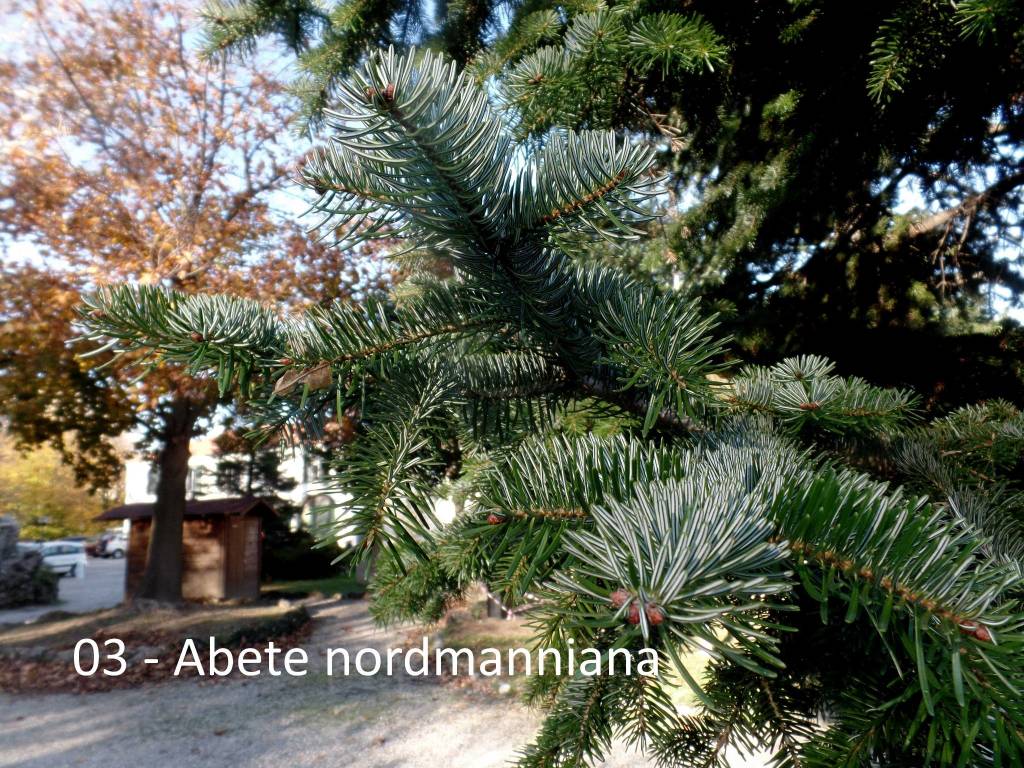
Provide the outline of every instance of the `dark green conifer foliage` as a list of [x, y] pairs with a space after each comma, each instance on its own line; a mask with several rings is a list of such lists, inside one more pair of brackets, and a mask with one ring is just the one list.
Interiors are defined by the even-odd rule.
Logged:
[[504, 98], [517, 133], [542, 139], [548, 128], [613, 129], [621, 136], [644, 134], [661, 142], [656, 162], [679, 197], [646, 261], [679, 274], [686, 289], [723, 309], [723, 322], [749, 360], [771, 363], [789, 355], [815, 353], [834, 358], [844, 372], [921, 390], [937, 408], [954, 407], [984, 396], [1020, 400], [1024, 392], [1019, 359], [1024, 340], [1016, 325], [991, 322], [991, 296], [1020, 294], [1020, 213], [1024, 208], [1024, 107], [1024, 6], [1012, 0], [884, 0], [850, 3], [821, 0], [664, 3], [656, 0], [438, 4], [437, 9], [407, 0], [340, 0], [323, 16], [312, 7], [241, 1], [230, 11], [211, 5], [209, 31], [213, 50], [244, 48], [272, 31], [300, 50], [307, 115], [322, 116], [335, 86], [369, 44], [419, 42], [449, 52]]
[[[337, 88], [338, 104], [327, 116], [329, 142], [302, 169], [327, 235], [351, 243], [386, 234], [448, 263], [452, 278], [414, 276], [392, 300], [320, 307], [296, 318], [233, 296], [180, 295], [154, 286], [100, 290], [82, 312], [93, 338], [118, 350], [146, 348], [265, 406], [268, 424], [293, 423], [312, 435], [324, 420], [354, 418], [357, 434], [338, 461], [338, 484], [352, 496], [345, 525], [379, 561], [373, 612], [382, 620], [437, 617], [479, 579], [510, 604], [527, 607], [541, 642], [559, 648], [655, 648], [662, 662], [660, 677], [549, 675], [532, 681], [531, 696], [551, 707], [540, 733], [520, 757], [522, 766], [592, 765], [618, 736], [668, 765], [724, 765], [725, 746], [769, 748], [778, 766], [1015, 765], [1024, 760], [1024, 641], [1018, 604], [1020, 563], [991, 548], [988, 535], [948, 503], [930, 503], [844, 466], [836, 452], [822, 450], [836, 434], [891, 440], [920, 428], [937, 447], [951, 430], [981, 434], [993, 419], [1007, 421], [996, 444], [979, 438], [970, 468], [1019, 463], [1019, 415], [968, 411], [928, 427], [916, 426], [918, 401], [911, 394], [834, 376], [828, 361], [810, 356], [722, 377], [722, 343], [713, 319], [692, 302], [637, 282], [616, 268], [581, 265], [576, 258], [596, 238], [616, 249], [655, 216], [651, 153], [602, 131], [553, 132], [542, 147], [520, 141], [469, 76], [437, 54], [376, 52]], [[446, 527], [436, 521], [430, 500], [450, 477], [459, 476], [465, 509]], [[699, 696], [699, 712], [682, 716], [668, 693], [681, 680]], [[701, 647], [715, 659], [700, 680], [686, 673], [679, 657]], [[597, 435], [571, 427], [581, 414], [609, 420], [617, 429]]]

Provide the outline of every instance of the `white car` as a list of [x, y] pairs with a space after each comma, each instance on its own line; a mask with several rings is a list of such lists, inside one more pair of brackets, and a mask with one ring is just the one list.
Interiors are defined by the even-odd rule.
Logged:
[[102, 546], [98, 553], [100, 557], [119, 559], [124, 557], [127, 550], [128, 540], [122, 533], [116, 533], [102, 541]]
[[44, 542], [40, 548], [44, 564], [57, 573], [79, 578], [85, 578], [86, 560], [85, 548], [83, 542], [59, 541]]

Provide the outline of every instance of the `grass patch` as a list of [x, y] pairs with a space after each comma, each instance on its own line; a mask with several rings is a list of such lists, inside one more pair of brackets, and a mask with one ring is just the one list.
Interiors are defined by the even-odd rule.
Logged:
[[[699, 699], [685, 679], [678, 671], [674, 663], [671, 663], [671, 667], [664, 676], [664, 684], [669, 695], [677, 710], [684, 713], [688, 713], [699, 705]], [[700, 652], [682, 653], [680, 658], [689, 676], [700, 684], [703, 679], [710, 658], [707, 654]]]
[[[489, 648], [497, 650], [503, 659], [507, 659], [507, 650], [514, 648], [531, 648], [533, 631], [527, 626], [522, 618], [509, 619], [486, 617], [486, 600], [475, 600], [463, 607], [450, 611], [439, 630], [441, 646], [454, 649], [470, 649], [479, 663], [482, 651]], [[465, 674], [469, 670], [462, 670], [460, 677], [452, 678], [454, 683], [488, 691], [506, 693], [517, 697], [523, 693], [529, 679], [522, 668], [517, 668], [517, 674], [508, 674], [509, 670], [502, 666], [503, 674], [493, 677], [470, 677]], [[533, 651], [531, 667], [536, 668], [537, 654]]]
[[453, 613], [441, 632], [446, 647], [468, 648], [478, 653], [485, 648], [494, 648], [504, 653], [507, 649], [522, 647], [529, 644], [532, 632], [520, 619], [507, 620], [498, 618], [474, 618]]
[[[486, 602], [482, 600], [471, 600], [466, 606], [450, 611], [440, 631], [442, 646], [456, 649], [470, 649], [478, 659], [485, 648], [493, 648], [499, 651], [503, 658], [507, 658], [507, 651], [512, 648], [531, 648], [533, 632], [523, 618], [506, 619], [486, 617]], [[699, 703], [699, 699], [672, 662], [667, 670], [662, 657], [662, 682], [677, 710], [683, 713], [690, 713]], [[703, 679], [710, 657], [700, 651], [681, 654], [681, 660], [688, 674], [699, 683]], [[508, 683], [514, 696], [525, 692], [528, 677], [521, 673], [480, 680], [482, 685], [493, 688], [502, 683]], [[537, 670], [537, 654], [533, 653], [533, 670]], [[577, 647], [577, 661], [582, 658]]]
[[340, 574], [326, 578], [272, 582], [261, 586], [261, 592], [265, 597], [288, 598], [307, 597], [317, 593], [325, 596], [340, 595], [344, 597], [362, 597], [366, 591], [365, 585], [353, 577], [346, 574]]

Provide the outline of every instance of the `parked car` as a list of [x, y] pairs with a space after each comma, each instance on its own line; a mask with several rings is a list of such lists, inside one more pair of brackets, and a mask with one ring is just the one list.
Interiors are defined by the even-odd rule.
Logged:
[[65, 541], [52, 541], [43, 543], [40, 549], [44, 563], [53, 571], [61, 574], [79, 578], [85, 578], [86, 558], [84, 546], [81, 542]]
[[119, 559], [124, 557], [127, 550], [127, 540], [123, 533], [116, 533], [108, 535], [101, 539], [98, 549], [98, 556], [106, 558], [110, 558]]

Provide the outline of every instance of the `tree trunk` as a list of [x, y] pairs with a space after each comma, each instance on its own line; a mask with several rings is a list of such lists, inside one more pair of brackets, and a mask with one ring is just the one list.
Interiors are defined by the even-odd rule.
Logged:
[[183, 520], [186, 501], [186, 489], [190, 451], [190, 441], [198, 414], [187, 397], [178, 396], [170, 405], [163, 418], [162, 446], [156, 462], [159, 473], [147, 555], [147, 564], [137, 597], [171, 603], [181, 602]]
[[501, 603], [490, 591], [489, 585], [487, 588], [486, 611], [487, 618], [508, 618], [508, 615]]

